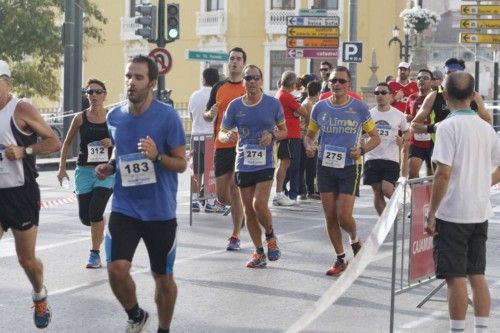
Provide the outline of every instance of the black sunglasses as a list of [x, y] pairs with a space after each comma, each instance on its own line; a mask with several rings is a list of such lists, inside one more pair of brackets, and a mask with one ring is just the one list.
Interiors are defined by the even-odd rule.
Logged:
[[419, 80], [430, 80], [431, 78], [427, 76], [417, 76], [416, 79]]
[[385, 95], [389, 94], [389, 91], [381, 90], [383, 91], [374, 91], [374, 95], [378, 96], [379, 95]]
[[258, 81], [262, 78], [258, 75], [247, 75], [243, 77], [244, 80], [248, 82], [252, 80], [257, 81]]
[[331, 84], [336, 84], [337, 82], [341, 84], [345, 84], [345, 83], [349, 82], [349, 81], [345, 79], [341, 79], [333, 78], [334, 79], [330, 79], [329, 82], [333, 83]]
[[328, 68], [320, 68], [321, 73], [322, 72], [331, 70]]
[[102, 89], [90, 89], [86, 90], [86, 92], [88, 95], [93, 95], [94, 93], [98, 95], [100, 95], [104, 93], [106, 91]]

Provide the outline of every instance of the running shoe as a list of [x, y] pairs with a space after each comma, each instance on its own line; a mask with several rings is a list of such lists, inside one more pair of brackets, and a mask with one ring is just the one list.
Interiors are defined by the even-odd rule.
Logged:
[[229, 251], [235, 251], [240, 250], [240, 239], [237, 238], [233, 236], [232, 236], [227, 240], [229, 241], [226, 248], [228, 252]]
[[340, 261], [338, 258], [335, 263], [331, 268], [327, 270], [326, 275], [333, 276], [337, 276], [341, 275], [343, 271], [347, 268], [348, 264], [348, 262], [346, 261]]
[[[44, 298], [40, 300], [33, 300], [34, 304], [33, 306], [34, 310], [34, 323], [37, 328], [41, 329], [46, 328], [49, 324], [51, 320], [51, 310], [49, 305], [47, 301], [47, 297]], [[44, 286], [46, 294], [48, 292], [47, 291], [45, 287]]]
[[139, 333], [144, 331], [148, 325], [150, 321], [150, 317], [147, 311], [144, 311], [144, 315], [142, 321], [138, 322], [136, 322], [132, 320], [128, 320], [125, 332], [128, 333]]
[[254, 252], [249, 262], [248, 261], [246, 267], [251, 268], [264, 268], [266, 265], [266, 257], [264, 253], [258, 254], [260, 253]]
[[200, 205], [198, 201], [192, 201], [191, 208], [193, 213], [194, 212], [200, 212]]
[[94, 269], [101, 268], [102, 266], [101, 260], [99, 254], [91, 251], [89, 257], [88, 262], [86, 266], [86, 268], [90, 269]]
[[319, 193], [310, 193], [309, 195], [308, 193], [308, 198], [314, 200], [320, 200], [320, 196]]
[[292, 206], [296, 204], [296, 202], [288, 197], [284, 194], [281, 191], [280, 193], [276, 193], [276, 195], [273, 199], [273, 205], [278, 206]]
[[268, 240], [267, 239], [268, 253], [268, 257], [270, 261], [275, 261], [279, 259], [281, 255], [280, 249], [279, 248], [277, 244], [277, 239], [278, 238], [274, 237]]
[[220, 206], [216, 204], [211, 204], [207, 203], [205, 206], [205, 212], [208, 213], [224, 213], [225, 209], [225, 207], [224, 206]]
[[360, 251], [362, 246], [361, 244], [361, 240], [358, 240], [358, 242], [352, 243], [351, 246], [354, 256], [356, 256], [359, 251]]

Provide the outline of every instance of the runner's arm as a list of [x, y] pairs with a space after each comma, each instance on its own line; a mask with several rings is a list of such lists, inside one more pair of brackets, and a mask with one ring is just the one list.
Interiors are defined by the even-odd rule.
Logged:
[[436, 92], [432, 92], [428, 95], [427, 95], [422, 105], [414, 118], [411, 122], [411, 131], [414, 133], [428, 133], [428, 125], [425, 125], [425, 122], [428, 118], [432, 110], [433, 105], [436, 98]]
[[492, 119], [490, 114], [486, 109], [482, 98], [478, 92], [476, 92], [474, 97], [474, 101], [475, 101], [478, 107], [477, 112], [480, 117], [484, 120], [490, 124], [492, 124]]

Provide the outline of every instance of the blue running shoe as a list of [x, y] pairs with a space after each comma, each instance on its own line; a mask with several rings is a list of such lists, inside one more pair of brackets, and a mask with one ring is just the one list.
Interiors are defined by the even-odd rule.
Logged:
[[270, 261], [275, 261], [279, 259], [281, 255], [280, 249], [279, 248], [277, 244], [277, 238], [275, 237], [268, 240], [267, 239], [268, 251], [268, 257]]
[[251, 260], [247, 263], [246, 267], [251, 268], [264, 268], [266, 265], [266, 255], [263, 253], [260, 254], [256, 252], [255, 251], [252, 255]]
[[[34, 304], [33, 306], [34, 310], [34, 323], [37, 328], [41, 329], [46, 328], [49, 324], [51, 320], [51, 310], [49, 305], [47, 301], [47, 295], [46, 297], [40, 300], [33, 300]], [[47, 291], [45, 287], [44, 288], [46, 293], [48, 292]]]
[[240, 250], [240, 239], [237, 238], [233, 236], [232, 236], [227, 240], [229, 241], [227, 245], [227, 251], [235, 251]]
[[194, 201], [193, 199], [191, 206], [192, 212], [200, 212], [200, 205], [198, 201]]
[[100, 268], [102, 267], [99, 253], [93, 252], [91, 250], [86, 268], [91, 269], [95, 269]]

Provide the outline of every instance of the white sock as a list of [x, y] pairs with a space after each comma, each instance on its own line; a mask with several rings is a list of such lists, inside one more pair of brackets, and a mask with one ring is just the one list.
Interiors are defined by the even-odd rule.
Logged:
[[355, 239], [352, 239], [349, 235], [350, 243], [351, 244], [353, 244], [359, 242], [359, 237], [357, 234]]
[[476, 333], [487, 333], [488, 331], [488, 323], [489, 317], [474, 317], [474, 322], [475, 326], [474, 331]]
[[213, 205], [215, 204], [215, 199], [213, 198], [211, 198], [207, 200], [208, 204]]
[[193, 193], [192, 195], [192, 199], [193, 201], [197, 201], [199, 197], [198, 193]]
[[463, 332], [465, 332], [465, 320], [451, 320], [450, 318], [450, 333]]
[[37, 293], [33, 291], [32, 294], [32, 299], [35, 301], [41, 300], [47, 297], [47, 291], [45, 286], [43, 286], [42, 290], [38, 293]]

